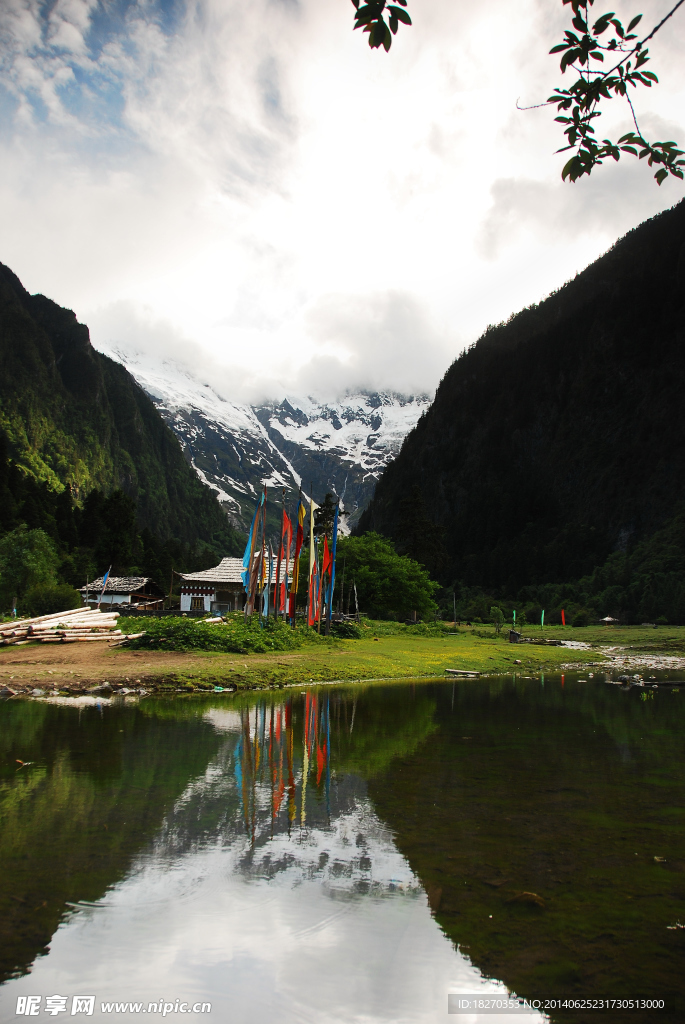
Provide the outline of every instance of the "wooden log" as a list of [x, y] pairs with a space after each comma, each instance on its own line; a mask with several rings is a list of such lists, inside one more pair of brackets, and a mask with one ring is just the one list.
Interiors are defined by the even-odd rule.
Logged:
[[[37, 617], [26, 619], [22, 619], [0, 625], [0, 634], [10, 629], [15, 628], [20, 625], [23, 627], [36, 623], [46, 623], [76, 616], [84, 617], [89, 614], [103, 614], [95, 611], [89, 611], [81, 607], [79, 608]], [[119, 613], [110, 613], [118, 616]]]
[[82, 628], [84, 629], [38, 631], [29, 635], [36, 638], [56, 636], [105, 635], [114, 635], [122, 631], [115, 628], [102, 630], [94, 628]]

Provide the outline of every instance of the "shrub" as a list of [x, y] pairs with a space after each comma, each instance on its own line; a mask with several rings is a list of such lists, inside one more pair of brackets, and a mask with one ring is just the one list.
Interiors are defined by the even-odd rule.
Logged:
[[77, 608], [81, 605], [82, 601], [80, 593], [68, 584], [38, 584], [28, 590], [25, 596], [20, 602], [21, 612], [33, 616], [47, 615], [57, 612], [65, 611]]
[[585, 609], [580, 609], [574, 616], [571, 625], [574, 627], [587, 627], [590, 623], [590, 613]]
[[356, 622], [350, 621], [343, 621], [339, 622], [335, 622], [331, 624], [331, 635], [341, 639], [360, 639], [363, 635], [362, 629]]
[[[256, 615], [246, 621], [240, 617], [228, 620], [227, 624], [209, 624], [201, 620], [180, 618], [171, 616], [160, 617], [145, 623], [145, 635], [129, 642], [130, 648], [182, 651], [197, 650], [240, 653], [262, 653], [297, 649], [306, 644], [324, 644], [332, 642], [309, 628], [299, 627], [294, 630], [280, 620], [276, 622], [272, 619], [263, 624]], [[140, 619], [136, 621], [139, 628]]]

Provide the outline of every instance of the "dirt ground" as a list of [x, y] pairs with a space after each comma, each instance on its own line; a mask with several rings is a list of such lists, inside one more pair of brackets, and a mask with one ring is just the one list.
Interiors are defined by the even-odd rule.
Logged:
[[[106, 682], [128, 686], [143, 685], [161, 681], [166, 676], [190, 673], [202, 674], [207, 667], [207, 655], [177, 652], [149, 652], [110, 648], [107, 643], [75, 643], [62, 645], [32, 645], [26, 648], [9, 647], [0, 651], [0, 685], [19, 690], [29, 687], [82, 690]], [[227, 669], [245, 664], [238, 656], [222, 655]], [[254, 656], [249, 660], [255, 665], [260, 659]]]

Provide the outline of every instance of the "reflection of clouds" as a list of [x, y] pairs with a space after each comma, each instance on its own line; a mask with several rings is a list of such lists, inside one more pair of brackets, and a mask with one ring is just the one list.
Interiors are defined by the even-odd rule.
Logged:
[[[329, 737], [328, 701], [308, 693], [296, 708], [301, 730], [293, 735], [290, 701], [272, 707], [262, 700], [248, 709], [213, 708], [202, 715], [225, 739], [215, 757], [175, 801], [156, 837], [125, 877], [98, 902], [75, 910], [54, 935], [49, 954], [36, 961], [31, 975], [0, 986], [0, 1018], [13, 1017], [17, 995], [37, 992], [96, 993], [97, 1001], [210, 1000], [215, 1019], [236, 1024], [295, 1024], [303, 1021], [330, 1024], [428, 1024], [445, 1018], [448, 991], [507, 993], [502, 984], [484, 978], [446, 938], [433, 919], [421, 884], [372, 806], [361, 777], [333, 773], [329, 788], [317, 750]], [[291, 741], [295, 815], [286, 803], [274, 814], [273, 796], [278, 747]], [[128, 1020], [147, 1020], [140, 1014], [128, 1013]], [[246, 820], [245, 792], [251, 793]], [[487, 1016], [471, 1018], [485, 1024]]]
[[[0, 990], [0, 1007], [13, 1011], [17, 994], [30, 991], [95, 992], [99, 1000], [210, 999], [215, 1018], [237, 1024], [283, 1022], [431, 1022], [444, 1018], [448, 990], [473, 991], [493, 987], [450, 944], [431, 917], [425, 896], [410, 868], [368, 803], [362, 803], [327, 828], [311, 828], [301, 837], [282, 835], [266, 841], [248, 872], [243, 868], [250, 840], [238, 835], [229, 846], [219, 842], [176, 855], [158, 843], [99, 905], [76, 914], [54, 935], [50, 955], [37, 961], [32, 976], [12, 982]], [[278, 859], [287, 859], [284, 870], [269, 870]], [[367, 856], [372, 868], [359, 863]]]

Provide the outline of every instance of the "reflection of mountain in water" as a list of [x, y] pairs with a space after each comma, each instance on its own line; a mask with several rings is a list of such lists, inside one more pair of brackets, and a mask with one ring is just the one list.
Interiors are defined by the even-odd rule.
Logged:
[[333, 706], [333, 740], [339, 734], [341, 699], [307, 692], [296, 740], [292, 697], [280, 703], [262, 701], [236, 711], [212, 708], [204, 716], [227, 738], [202, 776], [192, 781], [167, 816], [153, 846], [157, 854], [179, 857], [201, 844], [231, 847], [235, 869], [247, 878], [273, 879], [278, 876], [292, 886], [315, 878], [335, 895], [422, 891], [409, 866], [395, 852], [393, 838], [375, 814], [367, 796], [367, 784], [359, 775], [336, 772], [331, 765], [331, 702]]
[[[154, 851], [171, 854], [216, 846], [230, 847], [235, 867], [249, 877], [281, 876], [292, 881], [317, 874], [337, 892], [390, 891], [398, 885], [411, 892], [416, 883], [403, 858], [394, 851], [395, 868], [388, 867], [393, 840], [370, 810], [365, 781], [403, 753], [410, 754], [433, 729], [434, 700], [426, 695], [410, 695], [407, 687], [393, 698], [391, 711], [383, 693], [335, 690], [324, 696], [291, 694], [288, 699], [235, 697], [229, 710], [226, 697], [193, 698], [191, 702], [149, 699], [137, 705], [82, 709], [51, 705], [48, 701], [0, 703], [0, 954], [0, 979], [26, 973], [37, 956], [46, 952], [56, 929], [77, 903], [96, 903]], [[173, 899], [169, 877], [159, 891], [159, 899]], [[17, 773], [15, 759], [33, 763]]]

